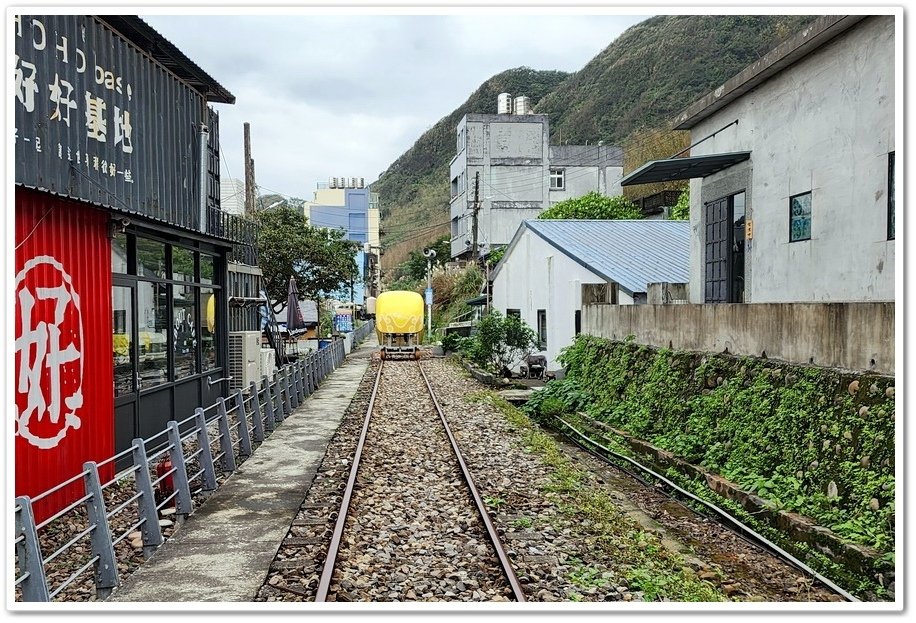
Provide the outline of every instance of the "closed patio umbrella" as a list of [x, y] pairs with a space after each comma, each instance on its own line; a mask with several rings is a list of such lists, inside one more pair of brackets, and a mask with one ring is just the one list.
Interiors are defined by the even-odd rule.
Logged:
[[299, 306], [297, 285], [294, 277], [291, 277], [289, 283], [287, 306], [287, 330], [291, 336], [296, 332], [300, 332], [305, 330], [306, 326], [300, 306]]

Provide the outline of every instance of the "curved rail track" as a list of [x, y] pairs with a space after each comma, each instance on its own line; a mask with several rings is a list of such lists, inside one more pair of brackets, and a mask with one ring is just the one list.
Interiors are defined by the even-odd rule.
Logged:
[[[475, 505], [481, 528], [489, 542], [489, 555], [495, 554], [504, 580], [508, 585], [513, 599], [520, 602], [525, 601], [525, 595], [496, 529], [491, 520], [485, 504], [474, 483], [445, 415], [420, 362], [388, 363], [382, 361], [379, 367], [344, 491], [342, 492], [341, 503], [328, 551], [316, 591], [315, 602], [327, 601], [333, 593], [332, 587], [335, 580], [335, 569], [339, 569], [339, 562], [345, 531], [358, 529], [358, 523], [350, 517], [350, 511], [359, 488], [358, 483], [364, 456], [371, 445], [368, 441], [375, 411], [381, 410], [377, 404], [384, 370], [387, 366], [400, 366], [403, 373], [406, 367], [416, 367], [427, 390], [429, 403], [425, 404], [419, 399], [413, 401], [410, 417], [419, 419], [434, 410], [451, 447], [452, 457], [441, 456], [441, 460], [458, 464], [465, 489]], [[395, 435], [404, 434], [396, 431], [388, 431]], [[446, 593], [446, 597], [456, 597]], [[406, 435], [403, 442], [408, 443]], [[474, 532], [472, 527], [467, 532]]]

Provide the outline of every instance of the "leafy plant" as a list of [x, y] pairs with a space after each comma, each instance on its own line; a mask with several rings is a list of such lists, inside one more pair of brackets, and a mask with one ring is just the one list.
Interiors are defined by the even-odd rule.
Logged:
[[671, 209], [669, 217], [672, 220], [689, 220], [690, 202], [689, 187], [683, 190], [678, 199], [677, 203]]
[[475, 334], [461, 343], [462, 352], [468, 356], [473, 362], [495, 373], [511, 367], [520, 361], [537, 346], [537, 335], [523, 320], [514, 316], [503, 317], [498, 311], [492, 311], [478, 323]]
[[636, 205], [623, 196], [608, 197], [597, 192], [591, 192], [583, 196], [562, 201], [539, 213], [537, 218], [542, 220], [561, 219], [643, 219], [643, 213]]

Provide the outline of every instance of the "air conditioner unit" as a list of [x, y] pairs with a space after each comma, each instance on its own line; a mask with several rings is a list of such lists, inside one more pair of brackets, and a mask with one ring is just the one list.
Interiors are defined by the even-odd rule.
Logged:
[[271, 376], [274, 372], [276, 368], [276, 359], [274, 350], [269, 348], [262, 348], [260, 351], [260, 366], [259, 373], [261, 377], [266, 376]]
[[260, 365], [261, 333], [257, 331], [229, 332], [229, 376], [233, 378], [229, 382], [230, 391], [241, 389], [246, 390], [252, 381], [256, 382], [260, 381]]

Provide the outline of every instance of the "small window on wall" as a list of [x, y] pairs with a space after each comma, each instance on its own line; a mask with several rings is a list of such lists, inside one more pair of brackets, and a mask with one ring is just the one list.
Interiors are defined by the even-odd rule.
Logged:
[[888, 153], [888, 180], [887, 184], [888, 198], [888, 240], [895, 240], [895, 152]]
[[806, 240], [810, 240], [811, 236], [811, 220], [812, 198], [811, 191], [790, 197], [789, 202], [790, 224], [790, 242]]
[[540, 350], [546, 350], [547, 346], [547, 323], [546, 310], [537, 310], [537, 332]]
[[507, 309], [506, 312], [506, 316], [508, 317], [512, 316], [517, 318], [521, 318], [521, 314], [519, 309]]
[[550, 190], [561, 190], [565, 188], [565, 171], [562, 169], [550, 169]]

